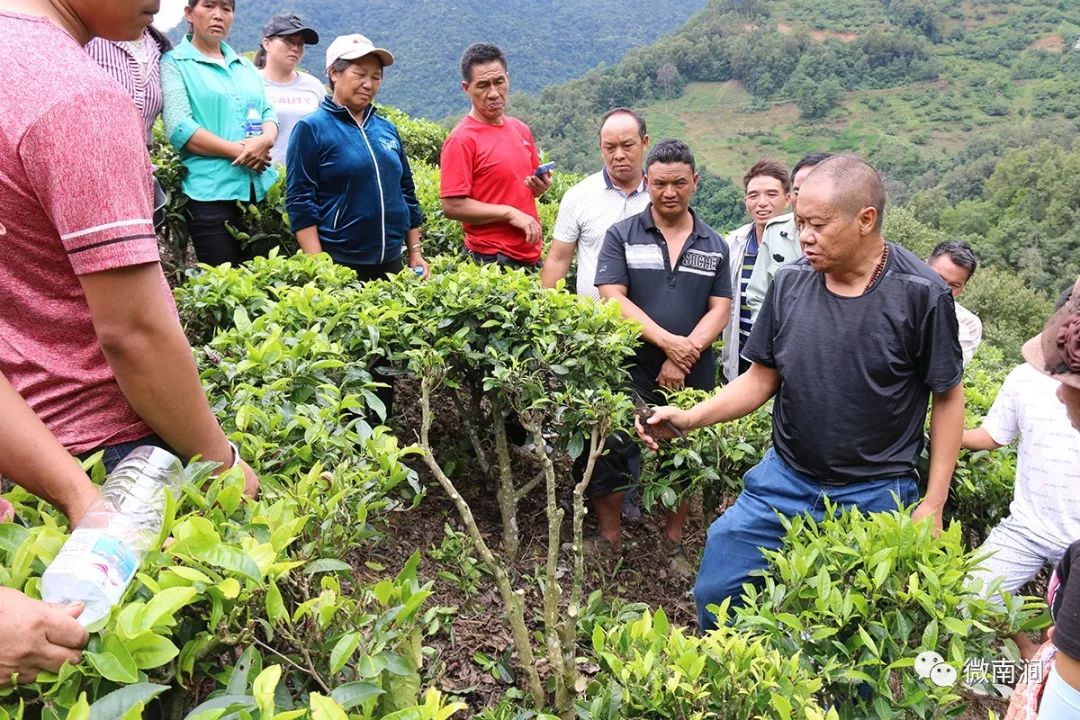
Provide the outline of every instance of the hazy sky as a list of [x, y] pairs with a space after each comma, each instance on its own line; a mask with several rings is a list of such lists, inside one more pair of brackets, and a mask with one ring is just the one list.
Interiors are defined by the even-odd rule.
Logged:
[[160, 29], [167, 31], [177, 24], [183, 16], [183, 8], [185, 4], [185, 0], [161, 0], [160, 11], [155, 19], [155, 25]]

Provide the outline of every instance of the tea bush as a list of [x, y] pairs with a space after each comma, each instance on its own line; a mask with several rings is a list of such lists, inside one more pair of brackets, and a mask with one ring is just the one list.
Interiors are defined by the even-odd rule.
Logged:
[[446, 218], [441, 207], [440, 196], [440, 178], [438, 166], [421, 161], [411, 163], [417, 197], [424, 215], [424, 222], [421, 234], [421, 243], [425, 257], [430, 258], [442, 255], [450, 257], [461, 257], [464, 246], [464, 233], [460, 222]]
[[188, 281], [173, 291], [182, 325], [193, 346], [209, 343], [216, 331], [233, 325], [238, 309], [242, 309], [247, 318], [254, 318], [264, 313], [276, 300], [278, 293], [294, 287], [314, 282], [321, 288], [328, 290], [340, 289], [357, 283], [355, 273], [343, 266], [335, 264], [327, 255], [312, 256], [300, 253], [292, 256], [273, 251], [266, 257], [258, 257], [237, 268], [226, 265], [215, 267], [203, 266], [189, 274]]
[[771, 649], [763, 639], [722, 629], [697, 637], [671, 625], [661, 609], [652, 614], [646, 613], [638, 620], [621, 624], [608, 629], [594, 628], [591, 647], [600, 667], [578, 704], [578, 716], [584, 720], [616, 720], [624, 718], [661, 718], [751, 720], [765, 716], [790, 720], [836, 720], [836, 711], [824, 711], [816, 699], [823, 682], [800, 662], [800, 656]]
[[807, 669], [823, 681], [823, 702], [836, 708], [840, 718], [923, 718], [948, 716], [961, 703], [954, 687], [940, 688], [913, 672], [915, 658], [924, 651], [936, 651], [961, 677], [966, 659], [996, 657], [996, 640], [1036, 621], [1037, 602], [1029, 604], [1005, 592], [1000, 605], [987, 599], [998, 587], [983, 588], [969, 578], [979, 559], [963, 544], [960, 525], [954, 523], [939, 537], [934, 537], [930, 523], [915, 523], [906, 511], [864, 515], [856, 509], [838, 513], [831, 505], [820, 524], [807, 515], [786, 520], [782, 548], [764, 553], [770, 562], [760, 587], [744, 584], [746, 604], [734, 610], [733, 628], [766, 637], [768, 647], [788, 657], [798, 653]]
[[[214, 410], [263, 481], [260, 500], [243, 500], [243, 479], [236, 470], [210, 479], [208, 464], [191, 466], [183, 495], [169, 507], [158, 549], [150, 553], [123, 601], [94, 636], [81, 664], [1, 692], [0, 717], [64, 718], [142, 716], [218, 718], [235, 711], [267, 717], [444, 718], [461, 708], [432, 690], [421, 697], [422, 643], [433, 616], [422, 608], [430, 590], [416, 579], [418, 554], [394, 577], [365, 583], [355, 575], [345, 555], [379, 538], [387, 512], [420, 498], [416, 474], [402, 463], [416, 449], [402, 448], [384, 427], [370, 428], [362, 414], [377, 403], [367, 363], [384, 354], [376, 331], [378, 307], [364, 320], [357, 285], [326, 257], [261, 258], [242, 268], [205, 269], [177, 293], [179, 309], [196, 336], [214, 338], [195, 351]], [[30, 529], [12, 523], [0, 527], [0, 581], [36, 597], [40, 574], [64, 542], [63, 527], [50, 507], [17, 488], [7, 495]]]
[[[642, 469], [642, 497], [646, 507], [651, 508], [658, 502], [671, 509], [676, 508], [683, 499], [698, 491], [705, 492], [705, 507], [710, 508], [737, 495], [743, 487], [743, 474], [761, 460], [771, 441], [771, 415], [768, 409], [762, 409], [734, 421], [713, 425], [690, 432], [686, 440], [665, 444], [659, 453], [649, 453]], [[669, 394], [667, 399], [670, 404], [687, 409], [711, 396], [709, 392], [687, 388]]]
[[[991, 529], [1007, 516], [1014, 491], [1016, 464], [1016, 448], [1014, 444], [992, 452], [981, 451], [977, 452], [961, 451], [954, 474], [945, 514], [961, 523], [969, 547], [977, 547], [985, 540]], [[980, 348], [965, 371], [966, 428], [977, 428], [990, 408], [1012, 365], [997, 348], [984, 346]]]
[[[350, 567], [341, 560], [341, 549], [313, 538], [312, 527], [333, 513], [312, 502], [305, 507], [267, 486], [258, 502], [242, 499], [243, 478], [237, 470], [209, 479], [210, 463], [189, 466], [182, 496], [169, 504], [159, 541], [147, 556], [123, 600], [92, 637], [82, 663], [0, 691], [0, 717], [84, 718], [88, 717], [221, 717], [229, 711], [260, 712], [262, 717], [338, 717], [387, 718], [406, 708], [416, 718], [419, 689], [420, 646], [426, 620], [421, 608], [430, 591], [416, 579], [417, 556], [395, 577], [365, 587], [337, 575]], [[18, 488], [7, 495], [20, 515], [36, 523], [32, 529], [9, 523], [2, 527], [3, 583], [37, 597], [41, 573], [61, 547], [65, 534], [52, 508]], [[331, 485], [351, 485], [354, 479], [347, 467], [321, 473], [317, 467], [308, 479]], [[426, 718], [454, 708], [435, 694], [428, 694]]]
[[[462, 263], [451, 269], [438, 268], [430, 280], [421, 283], [404, 272], [382, 282], [363, 285], [364, 307], [380, 307], [394, 321], [380, 325], [380, 335], [389, 350], [388, 356], [420, 381], [421, 428], [420, 443], [427, 466], [454, 503], [484, 564], [491, 571], [509, 618], [513, 640], [535, 710], [540, 711], [550, 704], [562, 713], [569, 712], [578, 682], [575, 640], [583, 584], [582, 536], [585, 488], [606, 437], [620, 417], [627, 417], [628, 399], [618, 391], [625, 383], [625, 364], [640, 330], [622, 319], [617, 307], [538, 287], [535, 276], [522, 271]], [[481, 472], [494, 481], [503, 530], [501, 553], [497, 557], [479, 531], [469, 506], [444, 470], [430, 441], [434, 392], [445, 393], [458, 410], [458, 418], [473, 447]], [[535, 642], [526, 625], [523, 590], [516, 589], [502, 557], [512, 558], [518, 551], [517, 506], [536, 486], [544, 486], [548, 529], [547, 556], [541, 585], [543, 633]], [[578, 456], [587, 451], [585, 477], [574, 485], [572, 526], [573, 572], [564, 610], [559, 567], [563, 511], [557, 499], [559, 485], [552, 454]], [[539, 473], [522, 483], [515, 478], [506, 420], [516, 415], [532, 442], [532, 450], [521, 448], [523, 459], [539, 464]], [[542, 683], [536, 658], [540, 653], [552, 671], [551, 695]]]
[[[424, 425], [420, 432], [423, 457], [470, 524], [471, 513], [439, 465], [428, 439], [432, 391], [440, 392], [459, 408], [460, 423], [474, 448], [481, 470], [496, 482], [496, 496], [503, 518], [503, 553], [513, 556], [518, 542], [516, 507], [524, 496], [543, 483], [549, 499], [551, 555], [543, 614], [550, 633], [546, 657], [560, 672], [556, 703], [566, 707], [576, 670], [572, 644], [558, 645], [558, 633], [573, 638], [574, 614], [561, 615], [556, 574], [562, 509], [554, 502], [557, 481], [550, 451], [575, 457], [587, 451], [593, 463], [612, 424], [628, 416], [628, 401], [619, 391], [625, 381], [625, 362], [639, 333], [636, 326], [623, 320], [615, 307], [540, 288], [531, 274], [437, 258], [432, 279], [423, 282], [406, 272], [379, 282], [344, 284], [326, 259], [269, 257], [244, 268], [199, 272], [177, 295], [182, 315], [205, 337], [217, 333], [198, 354], [204, 382], [227, 431], [275, 477], [301, 471], [317, 458], [332, 467], [351, 458], [364, 481], [352, 494], [376, 496], [363, 507], [382, 508], [394, 487], [403, 500], [416, 499], [415, 477], [398, 462], [413, 450], [399, 449], [385, 428], [371, 429], [368, 410], [385, 412], [373, 391], [371, 368], [378, 364], [421, 380]], [[531, 689], [540, 707], [544, 694], [532, 663], [523, 610], [510, 587], [510, 579], [473, 525], [469, 535], [507, 601], [521, 662], [534, 679]], [[518, 416], [534, 438], [534, 450], [521, 459], [540, 464], [532, 481], [518, 482], [503, 420], [509, 413]], [[575, 538], [581, 538], [584, 484], [575, 487]], [[574, 566], [578, 590], [570, 592], [569, 606], [580, 606], [580, 557]], [[327, 533], [343, 542], [340, 528]], [[345, 527], [362, 528], [356, 519]], [[569, 630], [557, 629], [569, 618]]]

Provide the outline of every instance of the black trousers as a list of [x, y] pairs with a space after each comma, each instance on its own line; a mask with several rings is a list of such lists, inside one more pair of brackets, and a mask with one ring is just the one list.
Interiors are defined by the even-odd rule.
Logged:
[[514, 269], [523, 268], [533, 270], [539, 270], [543, 264], [543, 260], [538, 260], [535, 264], [515, 259], [502, 253], [492, 254], [479, 253], [466, 249], [465, 254], [472, 259], [475, 263], [480, 265], [489, 264], [496, 264], [502, 267]]
[[242, 215], [241, 207], [235, 200], [219, 201], [201, 201], [189, 199], [187, 204], [188, 216], [188, 228], [195, 254], [198, 262], [216, 266], [226, 262], [236, 265], [249, 258], [242, 248], [240, 243], [229, 231], [227, 224], [236, 227]]
[[398, 258], [381, 264], [363, 265], [357, 265], [346, 263], [341, 263], [355, 272], [359, 281], [364, 282], [372, 280], [384, 279], [391, 275], [401, 271], [404, 267], [404, 263], [403, 259], [400, 255]]
[[[99, 451], [103, 451], [102, 463], [107, 474], [112, 472], [116, 467], [127, 455], [138, 447], [147, 445], [161, 448], [178, 456], [180, 454], [155, 433], [140, 439], [111, 445], [101, 446], [78, 455], [79, 460], [84, 461]], [[180, 459], [186, 462], [185, 458]]]

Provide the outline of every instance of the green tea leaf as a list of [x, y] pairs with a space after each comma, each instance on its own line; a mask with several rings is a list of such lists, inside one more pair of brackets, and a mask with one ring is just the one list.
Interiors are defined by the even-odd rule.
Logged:
[[341, 637], [332, 650], [330, 656], [330, 672], [335, 673], [339, 672], [350, 659], [358, 647], [361, 640], [361, 636], [359, 632], [350, 632]]
[[101, 697], [90, 706], [89, 720], [120, 720], [134, 708], [140, 708], [147, 702], [169, 689], [166, 685], [143, 683], [139, 683], [120, 688]]
[[119, 683], [130, 684], [137, 682], [137, 668], [130, 654], [125, 649], [121, 658], [110, 652], [95, 652], [85, 651], [83, 655], [100, 675], [106, 679]]
[[159, 667], [169, 662], [179, 654], [179, 649], [168, 639], [155, 634], [150, 631], [146, 631], [138, 636], [127, 641], [127, 645], [137, 669], [146, 670]]
[[253, 695], [263, 720], [268, 720], [273, 716], [275, 709], [274, 694], [282, 673], [281, 665], [271, 665], [263, 670], [256, 678], [253, 684]]
[[343, 561], [333, 558], [322, 558], [306, 564], [303, 571], [305, 575], [313, 575], [318, 573], [343, 571], [348, 572], [352, 572], [352, 567]]
[[346, 713], [334, 700], [318, 693], [312, 693], [309, 698], [309, 702], [312, 714], [312, 720], [348, 720]]
[[262, 575], [257, 564], [249, 555], [234, 547], [217, 544], [203, 551], [198, 559], [215, 566], [220, 567], [245, 577], [255, 582], [261, 582]]
[[148, 630], [160, 624], [171, 625], [176, 621], [171, 618], [176, 612], [191, 602], [197, 596], [197, 591], [190, 587], [176, 587], [166, 589], [156, 594], [148, 601], [140, 619], [142, 628]]
[[330, 697], [347, 711], [383, 694], [384, 690], [374, 684], [363, 681], [358, 681], [339, 686], [332, 691]]

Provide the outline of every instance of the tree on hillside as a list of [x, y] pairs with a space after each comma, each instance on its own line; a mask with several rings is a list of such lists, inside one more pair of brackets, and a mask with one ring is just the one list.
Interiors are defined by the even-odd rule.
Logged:
[[729, 179], [710, 173], [707, 167], [701, 167], [698, 187], [692, 205], [705, 221], [718, 232], [726, 233], [740, 226], [747, 221], [742, 190]]
[[762, 4], [757, 0], [727, 0], [723, 5], [730, 11], [747, 19], [753, 19], [763, 12], [764, 8]]
[[920, 33], [935, 43], [941, 40], [941, 20], [938, 9], [927, 3], [927, 0], [884, 0], [889, 14], [897, 23]]
[[793, 90], [793, 96], [800, 110], [800, 115], [803, 119], [812, 120], [823, 118], [839, 101], [844, 94], [844, 89], [837, 78], [829, 77], [820, 82], [816, 82], [804, 76], [796, 85]]
[[670, 62], [662, 65], [658, 68], [656, 75], [656, 85], [660, 88], [663, 97], [673, 98], [679, 96], [682, 92], [685, 83], [676, 66]]

